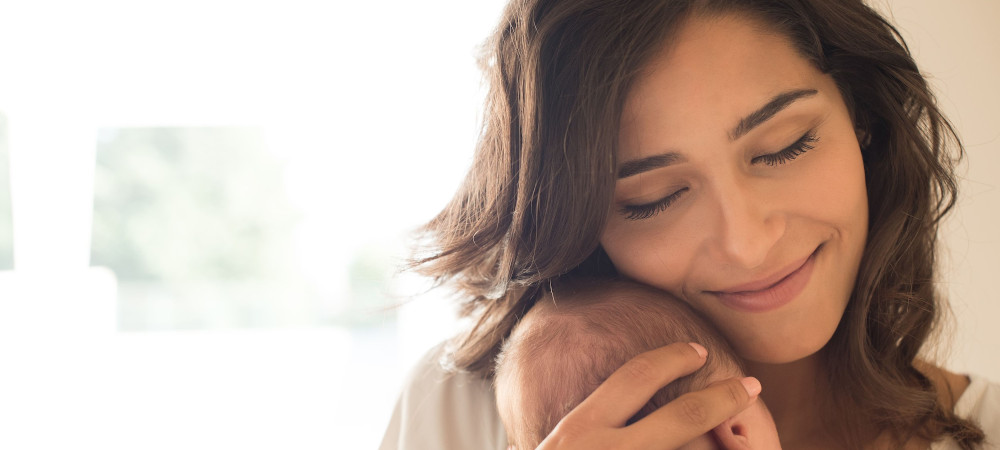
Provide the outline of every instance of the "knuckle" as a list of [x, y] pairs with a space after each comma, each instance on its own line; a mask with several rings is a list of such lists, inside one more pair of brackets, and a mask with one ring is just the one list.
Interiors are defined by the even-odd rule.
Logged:
[[[583, 443], [592, 443], [596, 440], [600, 440], [601, 430], [593, 425], [580, 420], [576, 417], [567, 416], [560, 420], [548, 435], [544, 437], [542, 444], [538, 448], [553, 449], [575, 449], [584, 447]], [[589, 445], [587, 446], [593, 449], [593, 446]], [[604, 445], [599, 448], [605, 448]]]
[[581, 428], [575, 424], [563, 421], [556, 426], [545, 439], [545, 441], [550, 447], [559, 448], [572, 448], [574, 437], [580, 436], [579, 435]]
[[705, 402], [695, 397], [689, 397], [683, 396], [677, 399], [681, 417], [691, 425], [697, 427], [703, 426], [708, 419], [708, 413]]
[[732, 380], [732, 381], [725, 383], [725, 391], [730, 404], [737, 407], [743, 404], [745, 399], [747, 396], [746, 391], [742, 384], [737, 380]]
[[550, 434], [562, 440], [575, 438], [585, 434], [593, 428], [592, 422], [587, 420], [574, 411], [560, 419]]
[[622, 369], [629, 377], [640, 383], [650, 383], [659, 381], [658, 371], [652, 361], [648, 358], [641, 355], [626, 362]]

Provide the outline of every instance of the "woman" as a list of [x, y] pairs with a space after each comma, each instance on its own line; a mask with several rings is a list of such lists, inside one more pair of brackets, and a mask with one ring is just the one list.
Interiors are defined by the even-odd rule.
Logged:
[[427, 226], [431, 255], [418, 263], [420, 270], [457, 288], [463, 296], [463, 314], [472, 319], [469, 331], [453, 340], [444, 357], [462, 372], [442, 376], [429, 361], [420, 368], [394, 416], [384, 448], [504, 448], [489, 398], [494, 357], [508, 333], [555, 277], [623, 276], [670, 292], [715, 323], [744, 360], [751, 378], [729, 381], [677, 399], [631, 427], [623, 425], [661, 386], [700, 367], [705, 357], [688, 345], [666, 346], [628, 362], [560, 423], [539, 448], [674, 448], [711, 429], [751, 403], [758, 393], [767, 400], [785, 448], [928, 448], [974, 448], [999, 427], [1000, 387], [943, 370], [916, 358], [931, 334], [942, 304], [934, 285], [937, 224], [955, 200], [952, 166], [962, 149], [895, 29], [859, 0], [675, 1], [577, 0], [521, 0], [510, 3], [490, 46], [485, 65], [491, 86], [484, 131], [473, 167], [455, 200]]

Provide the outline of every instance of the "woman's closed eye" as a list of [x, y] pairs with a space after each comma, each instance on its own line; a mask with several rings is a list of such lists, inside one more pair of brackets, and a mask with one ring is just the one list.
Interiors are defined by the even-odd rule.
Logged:
[[[768, 166], [776, 166], [793, 160], [807, 151], [813, 149], [815, 144], [819, 139], [814, 130], [810, 130], [789, 146], [777, 152], [758, 156], [751, 159], [751, 164], [763, 163]], [[664, 211], [690, 188], [684, 187], [661, 199], [650, 203], [635, 205], [623, 205], [619, 212], [630, 220], [640, 220], [650, 218]]]
[[755, 157], [751, 160], [751, 164], [763, 163], [769, 166], [774, 166], [787, 163], [809, 150], [813, 149], [815, 144], [819, 139], [814, 130], [810, 130], [803, 135], [793, 144], [778, 152]]
[[676, 191], [664, 198], [650, 203], [638, 205], [624, 205], [620, 211], [628, 220], [638, 220], [650, 218], [661, 212], [671, 205], [675, 201], [685, 192], [690, 188], [685, 187]]

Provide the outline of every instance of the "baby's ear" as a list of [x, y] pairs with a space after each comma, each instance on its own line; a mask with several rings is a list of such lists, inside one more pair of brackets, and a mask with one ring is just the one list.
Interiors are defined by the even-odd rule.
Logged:
[[711, 431], [715, 436], [718, 443], [722, 445], [722, 448], [731, 449], [750, 450], [749, 427], [747, 421], [739, 415], [732, 417], [715, 428]]

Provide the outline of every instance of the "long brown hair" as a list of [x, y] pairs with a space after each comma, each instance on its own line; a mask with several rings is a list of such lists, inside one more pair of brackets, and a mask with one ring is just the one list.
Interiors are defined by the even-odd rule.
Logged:
[[413, 265], [423, 273], [459, 290], [463, 315], [473, 320], [469, 329], [452, 341], [451, 360], [456, 367], [490, 377], [500, 345], [549, 282], [561, 276], [614, 275], [615, 269], [598, 242], [613, 196], [618, 132], [625, 96], [645, 63], [689, 14], [745, 13], [789, 37], [801, 55], [835, 80], [860, 133], [870, 207], [867, 245], [848, 307], [825, 352], [831, 385], [840, 391], [830, 413], [842, 426], [846, 444], [856, 447], [866, 423], [893, 434], [900, 443], [915, 435], [933, 440], [950, 434], [966, 449], [983, 440], [982, 431], [938, 402], [934, 384], [913, 365], [936, 325], [943, 303], [934, 285], [938, 223], [954, 204], [956, 192], [953, 165], [963, 152], [957, 135], [941, 112], [896, 28], [859, 0], [512, 0], [505, 10], [499, 27], [487, 43], [481, 60], [489, 87], [482, 134], [472, 167], [460, 191], [443, 211], [423, 228], [425, 252]]

